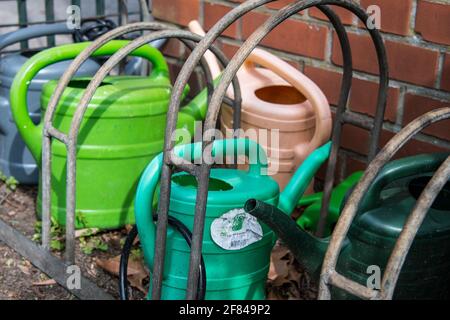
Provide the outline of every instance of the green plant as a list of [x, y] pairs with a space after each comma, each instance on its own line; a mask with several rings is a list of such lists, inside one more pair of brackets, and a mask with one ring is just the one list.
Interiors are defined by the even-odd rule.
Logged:
[[82, 236], [84, 237], [80, 237], [80, 247], [83, 253], [90, 255], [94, 250], [107, 251], [108, 249], [108, 245], [98, 236], [92, 236], [88, 237]]
[[[51, 226], [50, 233], [51, 237], [50, 244], [51, 249], [58, 251], [60, 251], [64, 249], [64, 229], [57, 221], [57, 220], [52, 217], [51, 218]], [[32, 237], [32, 240], [38, 242], [42, 240], [41, 236], [42, 230], [42, 222], [38, 220], [35, 224], [34, 229], [35, 232]]]
[[18, 181], [12, 176], [9, 177], [5, 175], [1, 170], [0, 172], [0, 180], [4, 182], [6, 186], [9, 190], [14, 191], [17, 189]]
[[76, 223], [84, 228], [87, 224], [87, 220], [85, 215], [82, 212], [78, 211], [76, 213], [75, 220], [76, 218]]
[[130, 253], [131, 259], [136, 260], [141, 260], [139, 259], [143, 258], [143, 253], [141, 249], [139, 248], [135, 248], [133, 249], [132, 249]]

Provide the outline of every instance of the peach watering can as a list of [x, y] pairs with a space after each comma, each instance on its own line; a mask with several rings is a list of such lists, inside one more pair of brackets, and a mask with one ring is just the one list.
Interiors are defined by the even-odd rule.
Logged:
[[[239, 70], [237, 75], [242, 92], [241, 127], [244, 131], [244, 135], [256, 133], [261, 129], [270, 129], [266, 141], [262, 141], [259, 133], [258, 138], [258, 143], [264, 146], [268, 155], [269, 167], [269, 172], [279, 184], [281, 189], [284, 189], [294, 172], [310, 153], [327, 142], [331, 135], [332, 121], [329, 104], [324, 94], [316, 84], [299, 71], [281, 59], [266, 51], [255, 48]], [[232, 132], [232, 111], [228, 108], [222, 108], [221, 113], [221, 127], [223, 132]], [[215, 56], [210, 52], [206, 52], [205, 57], [213, 77], [215, 78], [220, 74], [221, 70]], [[197, 21], [190, 21], [189, 30], [204, 36], [204, 32]], [[227, 96], [233, 98], [232, 86], [227, 91]], [[256, 139], [251, 134], [248, 138]], [[279, 130], [278, 137], [275, 130]]]

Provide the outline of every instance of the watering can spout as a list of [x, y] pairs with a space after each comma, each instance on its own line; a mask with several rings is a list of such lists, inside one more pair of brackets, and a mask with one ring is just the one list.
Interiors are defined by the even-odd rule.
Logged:
[[278, 208], [259, 200], [253, 199], [249, 199], [245, 204], [244, 208], [246, 212], [252, 215], [272, 229], [275, 233], [291, 251], [299, 262], [304, 266], [307, 271], [314, 279], [318, 279], [322, 262], [328, 245], [327, 241], [317, 238], [300, 228], [291, 218]]
[[247, 201], [244, 207], [245, 211], [254, 216], [274, 231], [275, 233], [291, 251], [299, 262], [303, 264], [308, 273], [316, 279], [318, 279], [322, 262], [328, 245], [327, 240], [317, 238], [302, 229], [291, 219], [290, 215], [312, 179], [316, 172], [329, 156], [331, 149], [331, 142], [328, 142], [310, 154], [297, 170], [280, 196], [278, 207], [273, 206], [262, 201], [251, 199]]
[[310, 182], [320, 167], [329, 156], [331, 149], [331, 142], [328, 142], [310, 154], [296, 171], [283, 191], [280, 196], [278, 208], [286, 214], [291, 214], [296, 206], [300, 198], [302, 197]]

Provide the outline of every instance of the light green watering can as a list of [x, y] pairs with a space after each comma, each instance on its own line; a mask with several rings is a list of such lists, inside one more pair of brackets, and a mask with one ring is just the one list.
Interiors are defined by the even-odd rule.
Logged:
[[[145, 44], [130, 55], [142, 57], [150, 61], [153, 67], [149, 77], [131, 76], [108, 76], [97, 89], [84, 115], [79, 132], [77, 146], [76, 227], [117, 228], [130, 223], [134, 223], [133, 201], [138, 179], [145, 167], [153, 157], [162, 151], [167, 111], [172, 88], [169, 77], [168, 66], [162, 54], [155, 48]], [[74, 58], [90, 45], [90, 42], [59, 46], [43, 51], [35, 55], [26, 62], [17, 74], [11, 88], [11, 107], [14, 120], [22, 137], [39, 165], [41, 161], [43, 123], [34, 124], [29, 116], [27, 108], [27, 89], [32, 80], [40, 70], [51, 64]], [[65, 224], [66, 182], [66, 149], [64, 144], [55, 140], [52, 145], [51, 169], [52, 179], [52, 201], [51, 212], [60, 224]], [[71, 124], [72, 117], [91, 78], [74, 78], [69, 84], [59, 101], [52, 126], [66, 134]], [[206, 89], [180, 110], [178, 118], [178, 128], [185, 128], [189, 133], [193, 134], [195, 121], [203, 119], [206, 113], [207, 101]], [[122, 40], [115, 40], [109, 42], [94, 52], [93, 56], [110, 56], [130, 42]], [[41, 103], [43, 113], [59, 81], [49, 81], [43, 88]], [[37, 209], [39, 215], [41, 208], [41, 183], [40, 183]]]

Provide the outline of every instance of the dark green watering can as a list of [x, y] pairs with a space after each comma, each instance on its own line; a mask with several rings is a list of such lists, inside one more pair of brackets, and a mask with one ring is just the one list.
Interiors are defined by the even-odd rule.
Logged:
[[[210, 174], [203, 242], [203, 256], [207, 277], [205, 299], [263, 299], [265, 295], [265, 285], [269, 268], [271, 250], [275, 241], [274, 233], [265, 225], [246, 213], [243, 208], [247, 199], [255, 198], [280, 207], [288, 212], [293, 210], [315, 172], [328, 157], [330, 150], [330, 142], [321, 147], [301, 165], [306, 171], [297, 172], [281, 194], [277, 182], [267, 174], [267, 161], [264, 149], [255, 142], [247, 139], [214, 140], [212, 154], [216, 157], [245, 155], [250, 158], [248, 171], [222, 168], [212, 168]], [[136, 223], [147, 266], [152, 270], [156, 228], [152, 212], [152, 203], [160, 177], [163, 155], [161, 154], [151, 162], [142, 175], [136, 194]], [[182, 235], [169, 225], [167, 240], [167, 250], [162, 291], [162, 299], [185, 299], [190, 249]], [[194, 177], [186, 173], [177, 173], [172, 176], [170, 206], [169, 215], [192, 230], [196, 203], [197, 183]], [[175, 154], [190, 161], [201, 158], [201, 143], [178, 146], [174, 151]]]
[[[341, 274], [363, 285], [367, 285], [374, 267], [378, 267], [382, 274], [397, 239], [409, 214], [412, 210], [418, 198], [433, 174], [449, 154], [425, 154], [393, 161], [385, 166], [368, 191], [358, 210], [358, 214], [350, 228], [348, 237], [340, 254], [336, 270]], [[450, 295], [450, 217], [450, 181], [437, 197], [420, 228], [409, 252], [401, 272], [394, 295], [394, 299], [448, 299]], [[295, 222], [286, 214], [290, 212], [280, 210], [269, 203], [253, 199], [247, 202], [245, 206], [246, 211], [265, 223], [280, 237], [311, 275], [318, 279], [323, 259], [329, 243], [329, 238], [318, 239], [297, 226]], [[354, 298], [339, 289], [334, 288], [331, 295], [337, 299]]]
[[[142, 57], [150, 61], [153, 66], [151, 74], [147, 77], [133, 76], [108, 76], [97, 89], [84, 115], [78, 137], [77, 147], [76, 227], [116, 228], [134, 222], [133, 200], [138, 179], [148, 162], [156, 155], [162, 151], [167, 111], [172, 88], [169, 77], [168, 67], [162, 54], [156, 48], [146, 45], [134, 51], [132, 55]], [[73, 59], [91, 44], [90, 42], [60, 46], [46, 50], [35, 55], [27, 61], [17, 74], [12, 85], [10, 98], [13, 117], [20, 133], [37, 162], [41, 162], [43, 123], [35, 125], [28, 115], [26, 94], [29, 84], [39, 71], [47, 66], [64, 60]], [[66, 158], [66, 149], [64, 144], [54, 140], [52, 146], [51, 171], [52, 177], [52, 214], [60, 224], [65, 224]], [[67, 133], [77, 106], [91, 78], [74, 78], [69, 84], [59, 101], [53, 122], [55, 128]], [[206, 111], [206, 89], [180, 111], [178, 118], [178, 127], [193, 133], [195, 121], [204, 118]], [[130, 41], [116, 40], [109, 42], [96, 51], [93, 56], [112, 55]], [[43, 88], [41, 104], [43, 113], [58, 82], [50, 80]], [[41, 208], [41, 192], [39, 192], [37, 209], [39, 214]]]

